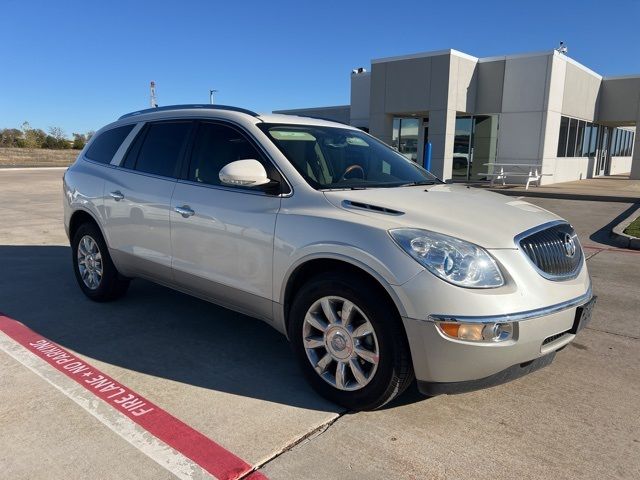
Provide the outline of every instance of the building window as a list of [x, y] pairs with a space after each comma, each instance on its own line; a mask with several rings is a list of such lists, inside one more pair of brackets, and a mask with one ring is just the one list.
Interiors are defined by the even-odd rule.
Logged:
[[569, 119], [569, 128], [567, 149], [566, 156], [569, 157], [574, 157], [576, 153], [575, 151], [576, 141], [578, 126], [578, 121], [575, 119]]
[[558, 142], [557, 157], [595, 157], [598, 151], [606, 151], [609, 156], [632, 156], [635, 132], [621, 128], [608, 127], [573, 118], [562, 116], [560, 122]]
[[557, 157], [566, 157], [567, 147], [568, 126], [569, 122], [569, 117], [561, 117], [559, 136], [558, 148], [557, 153]]
[[611, 155], [614, 156], [619, 156], [620, 148], [620, 143], [621, 133], [620, 129], [616, 128], [614, 131], [613, 139], [612, 144], [612, 151]]
[[626, 152], [626, 156], [631, 156], [632, 152], [633, 142], [633, 133], [629, 131], [628, 133], [627, 131], [628, 137], [628, 139]]
[[590, 137], [589, 146], [587, 152], [587, 156], [591, 157], [595, 157], [596, 153], [598, 135], [600, 134], [600, 127], [595, 124], [591, 124], [590, 131]]
[[393, 122], [392, 141], [391, 145], [407, 158], [417, 163], [418, 145], [418, 139], [420, 120], [415, 118], [402, 118], [394, 117]]
[[585, 126], [586, 122], [581, 120], [577, 124], [577, 134], [576, 138], [575, 157], [581, 157], [583, 156], [582, 152], [583, 142], [585, 131]]

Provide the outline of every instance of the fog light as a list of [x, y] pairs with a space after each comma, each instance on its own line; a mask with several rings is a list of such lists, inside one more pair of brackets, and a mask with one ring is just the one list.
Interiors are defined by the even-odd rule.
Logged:
[[511, 323], [472, 323], [450, 322], [435, 322], [438, 329], [446, 336], [457, 339], [467, 341], [491, 343], [504, 341], [512, 338], [513, 332], [513, 327]]
[[[512, 324], [508, 323], [497, 323], [492, 325], [491, 330], [492, 334], [491, 341], [503, 341], [512, 338], [513, 333], [513, 329]], [[489, 327], [487, 325], [485, 328]]]

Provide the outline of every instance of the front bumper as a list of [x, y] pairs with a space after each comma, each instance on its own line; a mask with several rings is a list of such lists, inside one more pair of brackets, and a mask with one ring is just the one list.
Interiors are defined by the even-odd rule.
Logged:
[[[467, 316], [431, 315], [428, 320], [403, 319], [413, 358], [414, 368], [420, 391], [425, 394], [459, 393], [495, 385], [514, 379], [548, 365], [553, 359], [555, 352], [567, 345], [575, 338], [576, 310], [591, 300], [592, 295], [590, 287], [587, 292], [568, 301], [535, 310], [491, 316]], [[435, 325], [437, 320], [468, 322], [513, 322], [514, 330], [513, 337], [505, 342], [482, 343], [453, 339], [444, 335]]]
[[418, 390], [424, 395], [431, 396], [435, 396], [443, 394], [458, 394], [491, 387], [512, 381], [525, 375], [540, 369], [552, 363], [556, 353], [555, 351], [530, 361], [519, 364], [513, 365], [501, 371], [486, 377], [480, 379], [457, 382], [432, 382], [418, 381]]

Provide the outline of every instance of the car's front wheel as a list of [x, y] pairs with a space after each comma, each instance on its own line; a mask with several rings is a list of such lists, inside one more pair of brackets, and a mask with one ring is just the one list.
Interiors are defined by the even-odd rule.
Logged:
[[103, 237], [99, 229], [95, 224], [88, 222], [81, 225], [74, 234], [72, 241], [72, 252], [74, 271], [78, 284], [86, 296], [95, 301], [109, 301], [120, 297], [126, 293], [130, 280], [120, 275], [112, 261]]
[[404, 391], [413, 378], [413, 374], [407, 342], [400, 318], [394, 306], [376, 289], [357, 275], [328, 273], [317, 276], [303, 286], [294, 299], [290, 312], [289, 335], [295, 353], [305, 375], [315, 390], [328, 399], [353, 410], [367, 410], [379, 408]]

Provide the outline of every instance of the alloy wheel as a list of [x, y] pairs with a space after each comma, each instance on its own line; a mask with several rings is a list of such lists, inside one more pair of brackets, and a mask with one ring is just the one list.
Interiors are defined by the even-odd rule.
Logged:
[[78, 269], [81, 277], [84, 283], [89, 289], [94, 290], [98, 288], [103, 276], [103, 266], [102, 257], [97, 243], [90, 235], [86, 235], [81, 238], [77, 248], [77, 255]]
[[352, 302], [339, 296], [328, 296], [315, 301], [308, 310], [305, 316], [302, 331], [303, 343], [308, 359], [318, 375], [331, 385], [340, 390], [351, 391], [362, 389], [374, 378], [379, 362], [379, 346], [374, 327], [361, 309]]

